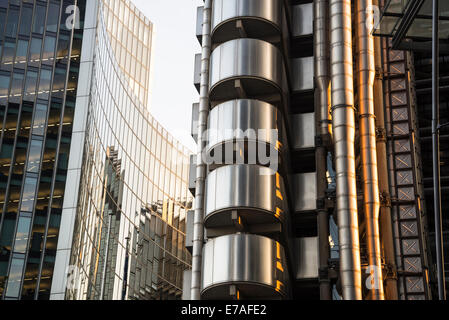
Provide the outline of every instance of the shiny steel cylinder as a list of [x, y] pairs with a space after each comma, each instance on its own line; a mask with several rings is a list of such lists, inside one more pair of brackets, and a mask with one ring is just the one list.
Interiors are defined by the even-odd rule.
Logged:
[[374, 40], [368, 27], [367, 20], [367, 9], [372, 7], [372, 0], [358, 0], [356, 4], [357, 30], [357, 78], [358, 100], [360, 117], [359, 122], [363, 193], [364, 197], [364, 209], [366, 228], [366, 235], [368, 262], [368, 270], [370, 274], [367, 284], [370, 292], [369, 298], [373, 300], [383, 300], [384, 296], [382, 272], [379, 225], [379, 216], [380, 204], [377, 161], [376, 138], [376, 131], [374, 109], [374, 85], [375, 73]]
[[234, 234], [220, 237], [209, 240], [204, 247], [204, 252], [202, 286], [202, 298], [207, 299], [222, 299], [230, 296], [230, 287], [238, 283], [238, 294], [240, 299], [279, 299], [288, 296], [288, 274], [286, 258], [284, 249], [280, 243], [267, 237], [250, 234]]
[[200, 300], [201, 273], [202, 263], [202, 256], [204, 237], [204, 204], [205, 182], [207, 167], [202, 156], [207, 142], [204, 136], [207, 129], [207, 122], [209, 110], [209, 66], [211, 50], [211, 12], [212, 0], [205, 0], [203, 12], [202, 47], [201, 64], [200, 97], [199, 109], [198, 130], [198, 147], [196, 177], [195, 206], [193, 238], [192, 269], [191, 300]]
[[[326, 191], [328, 186], [326, 173], [327, 171], [327, 149], [324, 140], [330, 138], [330, 134], [332, 130], [330, 118], [331, 103], [330, 88], [331, 90], [330, 76], [329, 35], [329, 0], [314, 0], [314, 34], [315, 88], [317, 88], [317, 96], [315, 109], [317, 122], [316, 127], [317, 136], [321, 137], [322, 143], [316, 146], [317, 195], [317, 199], [325, 202], [326, 196]], [[324, 206], [317, 210], [318, 239], [319, 243], [319, 267], [321, 276], [319, 280], [320, 284], [320, 300], [332, 300], [331, 285], [328, 274], [330, 253], [329, 238], [329, 216], [327, 208]]]
[[330, 134], [332, 129], [330, 113], [331, 107], [331, 93], [330, 70], [329, 43], [329, 0], [316, 0], [314, 3], [314, 41], [315, 73], [316, 89], [318, 89], [319, 99], [319, 106], [317, 115], [319, 119], [319, 133], [324, 136]]
[[357, 203], [355, 159], [355, 151], [354, 147], [355, 131], [353, 76], [352, 36], [351, 13], [351, 0], [330, 0], [331, 59], [332, 103], [332, 120], [335, 155], [336, 179], [336, 210], [338, 218], [340, 257], [340, 273], [343, 297], [346, 300], [362, 300], [361, 279], [361, 273]]

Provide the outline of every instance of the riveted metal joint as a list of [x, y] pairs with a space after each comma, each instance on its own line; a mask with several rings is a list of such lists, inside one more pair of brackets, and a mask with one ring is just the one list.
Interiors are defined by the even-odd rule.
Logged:
[[389, 193], [384, 191], [385, 192], [380, 192], [379, 196], [380, 198], [380, 203], [381, 207], [391, 207], [391, 198]]
[[386, 129], [382, 127], [376, 127], [376, 140], [379, 142], [384, 141], [382, 142], [386, 142], [387, 136]]

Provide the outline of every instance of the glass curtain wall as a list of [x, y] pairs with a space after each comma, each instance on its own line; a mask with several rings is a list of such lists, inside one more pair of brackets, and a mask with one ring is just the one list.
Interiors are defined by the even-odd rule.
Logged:
[[[134, 44], [136, 37], [129, 21], [140, 22], [138, 35], [144, 35], [144, 41], [136, 46], [150, 43], [151, 25], [128, 1], [116, 0], [112, 1], [101, 1], [98, 19], [94, 65], [87, 124], [86, 142], [84, 148], [80, 190], [70, 264], [78, 270], [79, 275], [76, 279], [76, 284], [67, 289], [66, 299], [180, 299], [182, 291], [182, 276], [184, 270], [190, 268], [191, 256], [185, 248], [185, 223], [187, 212], [192, 206], [193, 197], [188, 189], [189, 151], [178, 142], [150, 115], [130, 79], [134, 79], [139, 87], [147, 90], [147, 76], [138, 78], [133, 68], [123, 67], [122, 59], [134, 61], [140, 66], [148, 66], [149, 50], [131, 58], [130, 41]], [[109, 31], [111, 24], [114, 31], [114, 38]], [[128, 20], [123, 20], [124, 13], [129, 14]]]
[[[30, 0], [0, 0], [0, 7], [0, 231], [0, 298], [5, 299], [49, 299], [60, 223], [70, 146], [81, 46], [82, 24], [85, 0], [50, 0], [46, 1]], [[69, 10], [75, 4], [80, 10], [81, 29], [73, 29], [66, 22], [73, 12]]]

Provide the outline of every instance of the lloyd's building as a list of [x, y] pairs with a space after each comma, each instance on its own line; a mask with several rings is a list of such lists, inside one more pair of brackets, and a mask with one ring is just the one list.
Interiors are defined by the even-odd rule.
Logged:
[[[199, 95], [199, 103], [193, 105], [193, 134], [199, 145], [193, 164], [190, 185], [195, 195], [195, 211], [187, 220], [188, 249], [192, 251], [192, 270], [185, 272], [184, 299], [221, 299], [424, 300], [436, 295], [435, 262], [432, 219], [427, 213], [433, 210], [432, 180], [430, 143], [431, 95], [431, 60], [422, 43], [419, 52], [406, 51], [409, 41], [400, 48], [392, 39], [392, 34], [404, 32], [406, 24], [422, 40], [430, 30], [432, 1], [322, 0], [205, 0], [197, 15], [197, 37], [203, 51], [196, 56], [195, 82]], [[447, 175], [448, 151], [441, 143], [441, 170]], [[443, 27], [449, 11], [447, 1], [439, 1]], [[448, 222], [446, 213], [449, 204], [443, 196], [443, 226], [447, 231]], [[384, 14], [380, 30], [372, 28], [379, 12]], [[447, 74], [447, 55], [440, 59], [441, 72]], [[442, 85], [441, 104], [447, 108], [447, 90]], [[442, 27], [440, 38], [447, 41], [448, 31]], [[442, 178], [442, 192], [447, 193], [447, 178]], [[410, 26], [410, 12], [416, 15], [416, 25]], [[268, 162], [260, 154], [275, 154]], [[259, 133], [275, 131], [275, 135]]]

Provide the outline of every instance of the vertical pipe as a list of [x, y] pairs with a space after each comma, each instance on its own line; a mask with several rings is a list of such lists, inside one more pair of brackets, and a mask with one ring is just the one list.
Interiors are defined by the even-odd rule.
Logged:
[[359, 123], [362, 170], [364, 201], [364, 209], [366, 228], [366, 235], [368, 262], [368, 269], [371, 274], [367, 281], [367, 286], [370, 292], [370, 298], [373, 300], [383, 300], [384, 296], [382, 272], [382, 266], [380, 244], [379, 221], [380, 200], [379, 191], [377, 161], [375, 117], [374, 112], [374, 86], [375, 72], [374, 49], [374, 40], [370, 30], [368, 28], [367, 9], [372, 8], [372, 0], [360, 0], [356, 2], [357, 26], [357, 79], [359, 110], [360, 116]]
[[[381, 242], [383, 246], [385, 254], [385, 261], [389, 269], [390, 275], [386, 277], [385, 284], [385, 298], [388, 300], [398, 300], [398, 289], [396, 276], [397, 270], [395, 259], [395, 255], [390, 198], [389, 183], [387, 160], [387, 151], [386, 136], [384, 103], [383, 82], [380, 75], [383, 68], [381, 55], [382, 49], [380, 37], [374, 37], [375, 68], [378, 74], [375, 79], [374, 84], [374, 110], [376, 118], [376, 126], [379, 133], [377, 140], [377, 153], [379, 180], [379, 192], [383, 195], [384, 201], [380, 209], [380, 224]], [[373, 0], [373, 5], [379, 6], [379, 0]]]
[[357, 204], [355, 158], [354, 142], [355, 138], [355, 125], [353, 79], [352, 31], [351, 6], [351, 0], [330, 0], [331, 59], [332, 103], [332, 116], [333, 134], [335, 153], [337, 190], [336, 191], [336, 208], [338, 217], [340, 260], [340, 273], [342, 286], [343, 300], [362, 300], [360, 255]]
[[207, 166], [203, 159], [203, 151], [206, 146], [205, 133], [207, 129], [207, 121], [209, 110], [209, 65], [211, 49], [211, 12], [212, 0], [205, 0], [203, 12], [202, 45], [201, 68], [200, 91], [199, 116], [198, 123], [198, 145], [196, 177], [195, 207], [194, 220], [193, 241], [192, 264], [192, 273], [191, 300], [200, 300], [201, 271], [202, 265], [202, 254], [204, 238], [204, 204], [205, 182]]
[[330, 255], [329, 240], [329, 218], [326, 206], [326, 199], [327, 179], [326, 175], [327, 161], [327, 150], [326, 146], [330, 143], [331, 124], [330, 119], [330, 90], [329, 51], [329, 0], [314, 0], [314, 29], [315, 85], [317, 89], [316, 118], [316, 130], [319, 143], [316, 146], [317, 192], [318, 206], [317, 214], [319, 245], [319, 266], [320, 300], [332, 300], [331, 287], [328, 271], [328, 263]]
[[432, 39], [432, 124], [433, 156], [433, 171], [434, 193], [435, 234], [437, 264], [438, 284], [439, 300], [446, 300], [445, 283], [444, 261], [443, 244], [441, 206], [441, 195], [440, 172], [440, 158], [439, 135], [439, 4], [438, 0], [433, 0]]

